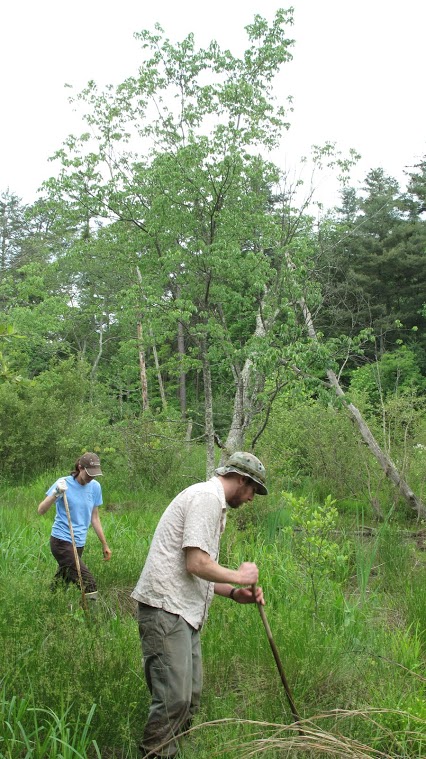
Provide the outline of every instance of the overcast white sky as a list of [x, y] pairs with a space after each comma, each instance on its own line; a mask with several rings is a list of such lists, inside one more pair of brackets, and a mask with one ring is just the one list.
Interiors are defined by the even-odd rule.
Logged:
[[[0, 118], [0, 192], [8, 188], [28, 202], [33, 202], [40, 183], [54, 173], [54, 166], [46, 161], [70, 132], [78, 133], [80, 125], [67, 102], [69, 92], [63, 85], [68, 82], [78, 91], [92, 78], [99, 84], [116, 83], [136, 72], [140, 59], [138, 42], [133, 39], [133, 33], [160, 23], [173, 42], [193, 31], [198, 45], [204, 46], [213, 38], [236, 53], [244, 50], [245, 36], [244, 27], [257, 12], [271, 20], [277, 8], [293, 5], [295, 22], [288, 35], [295, 39], [292, 62], [283, 67], [278, 94], [294, 96], [294, 112], [290, 118], [292, 126], [284, 141], [278, 163], [296, 171], [299, 158], [309, 152], [310, 144], [333, 140], [344, 151], [353, 146], [363, 157], [354, 178], [361, 180], [370, 168], [380, 166], [403, 183], [403, 170], [426, 154], [426, 118], [424, 72], [426, 4], [420, 0], [296, 0], [287, 3], [274, 0], [216, 0], [208, 4], [191, 0], [72, 0], [3, 0], [0, 45], [0, 87], [2, 106]], [[326, 194], [323, 199], [328, 204], [332, 196]]]

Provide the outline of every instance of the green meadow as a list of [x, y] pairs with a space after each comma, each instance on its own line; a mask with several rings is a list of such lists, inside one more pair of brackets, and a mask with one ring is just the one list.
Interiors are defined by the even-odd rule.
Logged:
[[[331, 497], [320, 499], [312, 494], [283, 491], [278, 477], [269, 495], [230, 513], [221, 548], [221, 563], [235, 567], [244, 559], [257, 562], [266, 600], [265, 613], [302, 723], [295, 725], [262, 621], [255, 605], [243, 606], [215, 597], [202, 635], [205, 677], [202, 709], [190, 733], [181, 739], [181, 754], [187, 758], [268, 756], [421, 757], [426, 755], [425, 645], [426, 617], [426, 570], [420, 524], [389, 518], [380, 523], [366, 522], [361, 503], [352, 502], [337, 510]], [[104, 563], [95, 534], [90, 530], [84, 558], [98, 579], [100, 598], [96, 612], [84, 613], [76, 587], [51, 593], [49, 584], [56, 567], [48, 545], [53, 513], [38, 518], [35, 508], [58, 473], [46, 472], [29, 485], [1, 487], [0, 637], [1, 641], [0, 757], [7, 759], [58, 757], [135, 757], [150, 699], [143, 676], [135, 607], [130, 596], [146, 556], [155, 526], [163, 509], [178, 490], [203, 476], [203, 451], [189, 453], [184, 465], [172, 466], [159, 484], [139, 482], [133, 487], [118, 473], [104, 475], [102, 521], [114, 558]]]

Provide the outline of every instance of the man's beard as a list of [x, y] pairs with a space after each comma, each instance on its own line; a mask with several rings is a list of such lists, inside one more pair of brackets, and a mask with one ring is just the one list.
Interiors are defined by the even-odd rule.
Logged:
[[242, 504], [241, 500], [236, 496], [233, 497], [234, 500], [227, 501], [228, 506], [233, 509], [235, 509], [242, 505]]

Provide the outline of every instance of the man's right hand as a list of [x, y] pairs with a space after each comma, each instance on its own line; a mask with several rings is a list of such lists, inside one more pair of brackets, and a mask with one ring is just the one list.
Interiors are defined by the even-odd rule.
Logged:
[[257, 566], [255, 563], [247, 562], [243, 562], [237, 571], [239, 576], [236, 582], [242, 585], [252, 585], [258, 582], [258, 576], [259, 574]]

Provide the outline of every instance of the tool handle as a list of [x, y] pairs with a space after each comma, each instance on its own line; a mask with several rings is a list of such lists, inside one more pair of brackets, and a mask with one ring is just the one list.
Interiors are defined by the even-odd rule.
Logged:
[[82, 599], [82, 605], [84, 610], [87, 611], [87, 604], [81, 571], [80, 561], [76, 546], [74, 534], [70, 512], [66, 493], [64, 490], [63, 494], [63, 498], [69, 526], [71, 539], [79, 582], [81, 591]]
[[[286, 694], [293, 718], [296, 723], [300, 723], [300, 718], [296, 709], [290, 688], [288, 684], [280, 658], [264, 609], [261, 603], [257, 602], [256, 604], [258, 608], [263, 624], [265, 628], [270, 646], [277, 666]], [[252, 591], [255, 597], [256, 588], [256, 584], [252, 584]], [[303, 736], [303, 732], [299, 725], [299, 733]]]

